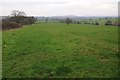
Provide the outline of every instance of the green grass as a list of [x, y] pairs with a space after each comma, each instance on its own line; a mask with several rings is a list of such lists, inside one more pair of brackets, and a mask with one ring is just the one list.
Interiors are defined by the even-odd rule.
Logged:
[[50, 77], [51, 78], [60, 77], [64, 77], [75, 78], [73, 77], [82, 78], [113, 78], [118, 77], [118, 47], [118, 27], [108, 26], [85, 25], [83, 24], [72, 24], [69, 26], [65, 25], [67, 24], [57, 23], [46, 23], [48, 24], [42, 23], [39, 23], [31, 25], [25, 26], [23, 28], [10, 30], [3, 31], [3, 48], [2, 46], [3, 52], [2, 54], [3, 58], [3, 77], [6, 78], [46, 78]]

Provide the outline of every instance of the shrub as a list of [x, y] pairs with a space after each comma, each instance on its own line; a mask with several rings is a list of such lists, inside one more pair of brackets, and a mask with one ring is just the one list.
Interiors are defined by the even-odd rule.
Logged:
[[22, 27], [22, 25], [14, 22], [4, 21], [2, 21], [2, 30], [6, 30], [11, 29], [18, 28]]
[[95, 25], [99, 25], [98, 21], [97, 23], [96, 21]]
[[22, 27], [22, 25], [26, 25], [35, 23], [36, 19], [37, 18], [31, 17], [18, 16], [16, 17], [11, 17], [4, 19], [2, 19], [2, 29], [5, 30], [11, 29], [18, 28]]
[[120, 26], [120, 22], [117, 21], [112, 24], [114, 26]]
[[15, 23], [26, 25], [35, 23], [36, 19], [37, 18], [31, 17], [27, 17], [22, 16], [18, 17], [10, 17], [9, 20], [11, 22], [17, 22]]
[[87, 21], [83, 21], [83, 24], [88, 24], [88, 22]]
[[112, 25], [112, 21], [111, 20], [107, 20], [105, 24], [106, 25]]

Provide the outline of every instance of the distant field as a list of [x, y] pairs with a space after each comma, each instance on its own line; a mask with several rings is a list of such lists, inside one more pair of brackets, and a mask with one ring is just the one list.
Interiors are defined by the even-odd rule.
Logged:
[[3, 39], [3, 55], [2, 53], [3, 59], [3, 77], [6, 78], [36, 78], [43, 78], [52, 77], [50, 78], [59, 77], [64, 77], [75, 78], [73, 77], [82, 78], [113, 78], [118, 77], [118, 27], [110, 26], [102, 26], [79, 24], [70, 24], [70, 26], [65, 25], [67, 24], [57, 23], [38, 23], [32, 25], [24, 26], [23, 28], [10, 30], [3, 31], [3, 35], [2, 33]]
[[84, 19], [79, 21], [83, 22], [81, 21], [87, 21], [89, 23], [95, 22], [94, 23], [97, 21], [99, 24], [99, 25], [104, 26], [107, 20], [113, 21], [111, 22], [114, 23], [119, 20], [116, 18], [105, 19], [103, 18], [100, 19], [100, 18], [96, 19], [92, 19], [91, 20], [89, 19]]

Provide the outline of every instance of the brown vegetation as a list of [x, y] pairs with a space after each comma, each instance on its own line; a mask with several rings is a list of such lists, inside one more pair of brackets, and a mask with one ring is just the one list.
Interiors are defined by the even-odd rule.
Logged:
[[25, 13], [21, 11], [13, 10], [11, 16], [12, 14], [12, 16], [5, 19], [2, 19], [2, 29], [5, 30], [10, 29], [19, 28], [23, 26], [21, 25], [26, 25], [35, 23], [36, 20], [37, 19], [32, 16], [33, 17], [27, 17]]
[[6, 30], [11, 29], [18, 28], [22, 27], [22, 24], [20, 24], [13, 22], [6, 21], [2, 21], [2, 30]]

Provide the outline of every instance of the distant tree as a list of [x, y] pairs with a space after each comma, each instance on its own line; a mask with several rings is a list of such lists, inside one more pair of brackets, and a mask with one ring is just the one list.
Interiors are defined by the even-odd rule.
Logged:
[[66, 18], [65, 22], [66, 22], [68, 26], [71, 22], [72, 24], [72, 20], [70, 18]]
[[87, 21], [83, 21], [83, 24], [87, 24], [88, 22]]
[[105, 19], [108, 19], [108, 17], [105, 17]]
[[90, 22], [92, 19], [89, 19]]
[[27, 24], [31, 24], [35, 23], [36, 19], [36, 18], [32, 16], [32, 17], [29, 16], [28, 18], [25, 13], [25, 12], [20, 11], [16, 10], [13, 10], [11, 14], [11, 16], [9, 20], [11, 21], [9, 22], [17, 22], [15, 23], [26, 25]]
[[48, 18], [45, 19], [46, 23], [48, 23]]
[[24, 17], [24, 24], [34, 24], [36, 20], [36, 17], [35, 19], [32, 15], [32, 17]]
[[112, 25], [112, 21], [111, 20], [107, 20], [105, 24], [106, 25]]
[[77, 20], [77, 24], [80, 24], [79, 20], [78, 22]]
[[99, 24], [96, 20], [95, 25], [99, 25]]

